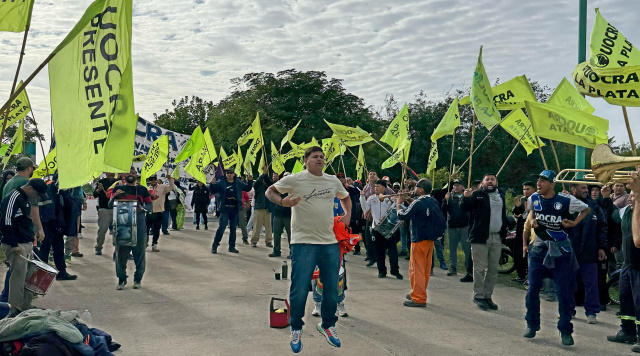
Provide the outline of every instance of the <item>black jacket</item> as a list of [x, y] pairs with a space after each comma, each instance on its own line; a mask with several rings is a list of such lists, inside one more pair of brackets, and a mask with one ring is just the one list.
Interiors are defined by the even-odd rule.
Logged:
[[103, 178], [97, 182], [102, 184], [104, 189], [98, 193], [97, 188], [93, 194], [94, 198], [98, 198], [98, 209], [109, 209], [108, 205], [110, 198], [106, 195], [106, 191], [118, 180], [114, 179]]
[[512, 209], [512, 213], [516, 221], [516, 240], [521, 241], [523, 237], [523, 232], [526, 219], [525, 208], [526, 198], [522, 196], [521, 200], [521, 204], [519, 207], [514, 205]]
[[238, 210], [242, 210], [242, 191], [250, 191], [252, 186], [253, 181], [248, 181], [246, 184], [236, 177], [232, 183], [229, 183], [225, 178], [219, 179], [214, 185], [213, 183], [209, 185], [209, 190], [210, 194], [216, 194], [216, 206], [219, 211], [224, 211], [225, 202], [226, 198], [226, 189], [229, 184], [235, 184], [236, 198]]
[[193, 190], [193, 194], [191, 202], [191, 207], [194, 207], [194, 205], [203, 206], [208, 206], [210, 203], [210, 199], [209, 190], [206, 185], [200, 186], [196, 185]]
[[608, 248], [615, 247], [619, 250], [623, 249], [622, 248], [622, 240], [621, 221], [619, 218], [619, 209], [613, 204], [613, 200], [610, 198], [601, 198], [596, 201], [601, 208], [607, 222], [607, 244]]
[[[470, 213], [472, 218], [471, 221], [470, 235], [468, 241], [472, 243], [479, 243], [486, 244], [489, 234], [491, 212], [490, 199], [488, 193], [481, 189], [474, 192], [471, 197], [467, 197], [463, 198], [463, 211]], [[500, 213], [502, 216], [502, 225], [499, 233], [501, 238], [505, 238], [507, 234], [507, 230], [514, 226], [509, 226], [511, 222], [507, 219], [506, 212], [506, 208], [504, 192], [497, 188], [503, 203], [502, 211]]]
[[447, 216], [447, 224], [449, 228], [460, 228], [469, 226], [469, 213], [462, 210], [462, 203], [463, 197], [456, 197], [452, 192], [450, 195], [450, 203], [444, 198], [441, 205], [442, 212]]
[[[607, 250], [607, 224], [604, 213], [595, 201], [591, 199], [587, 199], [587, 203], [591, 209], [588, 215], [583, 219], [581, 223], [571, 229], [570, 238], [573, 249], [579, 262], [594, 263], [598, 262], [598, 249]], [[574, 220], [578, 215], [577, 213], [573, 215]]]
[[15, 247], [22, 243], [33, 243], [35, 234], [33, 221], [30, 216], [31, 212], [31, 207], [28, 196], [21, 188], [17, 188], [15, 191], [3, 199], [0, 208], [0, 217], [2, 220], [0, 223], [0, 228], [2, 231], [2, 243]]
[[273, 182], [267, 174], [260, 175], [254, 183], [253, 187], [255, 191], [254, 197], [255, 203], [254, 205], [255, 209], [268, 209], [269, 207], [268, 200], [265, 195], [266, 191], [273, 183]]

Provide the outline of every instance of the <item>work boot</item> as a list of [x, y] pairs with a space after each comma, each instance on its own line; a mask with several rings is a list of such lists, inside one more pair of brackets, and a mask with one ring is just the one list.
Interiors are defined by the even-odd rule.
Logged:
[[473, 301], [480, 309], [485, 310], [485, 311], [491, 309], [485, 300], [485, 299], [478, 298], [474, 298]]
[[473, 276], [469, 274], [466, 274], [462, 279], [461, 277], [460, 282], [473, 282]]
[[370, 260], [366, 266], [367, 267], [371, 267], [376, 264], [376, 261], [374, 260]]
[[494, 303], [491, 298], [486, 298], [485, 301], [486, 303], [489, 307], [489, 309], [494, 310], [498, 310], [498, 308], [497, 304]]
[[611, 342], [624, 343], [630, 343], [628, 344], [636, 343], [637, 339], [636, 335], [634, 334], [630, 334], [626, 333], [622, 330], [621, 330], [615, 335], [611, 336], [607, 336], [607, 340]]
[[72, 275], [67, 272], [63, 272], [65, 273], [60, 273], [56, 276], [56, 280], [75, 280], [77, 279], [77, 275]]
[[196, 225], [196, 230], [199, 230], [200, 229], [199, 225]]
[[211, 253], [213, 254], [217, 254], [217, 247], [218, 247], [217, 245], [213, 245], [211, 249]]
[[566, 346], [569, 346], [574, 345], [574, 340], [571, 334], [561, 334], [561, 343]]
[[228, 248], [228, 252], [233, 253], [239, 253], [239, 252], [238, 250], [234, 248], [230, 248], [229, 250]]
[[208, 225], [205, 224], [204, 229], [204, 230], [208, 230]]

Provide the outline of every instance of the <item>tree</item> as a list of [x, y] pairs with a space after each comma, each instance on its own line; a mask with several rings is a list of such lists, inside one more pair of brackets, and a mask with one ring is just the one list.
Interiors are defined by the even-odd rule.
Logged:
[[190, 135], [197, 126], [204, 127], [210, 114], [213, 103], [205, 101], [197, 96], [192, 96], [190, 101], [187, 95], [178, 101], [174, 100], [171, 104], [175, 107], [172, 111], [166, 110], [164, 114], [158, 115], [154, 113], [154, 122], [158, 125], [166, 129], [180, 133]]

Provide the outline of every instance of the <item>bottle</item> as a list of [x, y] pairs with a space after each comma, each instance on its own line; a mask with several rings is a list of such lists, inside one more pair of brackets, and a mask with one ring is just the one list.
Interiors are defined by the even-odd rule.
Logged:
[[284, 261], [284, 264], [282, 266], [282, 277], [283, 279], [287, 279], [288, 277], [288, 268], [287, 261]]
[[92, 324], [92, 316], [89, 310], [85, 310], [83, 314], [80, 317], [81, 320], [85, 322], [86, 325], [90, 327]]

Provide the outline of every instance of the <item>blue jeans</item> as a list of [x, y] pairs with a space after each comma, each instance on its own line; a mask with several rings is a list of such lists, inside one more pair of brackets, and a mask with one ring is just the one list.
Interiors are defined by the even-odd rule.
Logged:
[[165, 235], [166, 234], [168, 233], [168, 229], [170, 217], [170, 211], [165, 209], [165, 210], [162, 214], [162, 223], [161, 225], [162, 231]]
[[[579, 262], [580, 267], [578, 272], [584, 285], [585, 292], [584, 303], [585, 315], [597, 315], [601, 308], [598, 285], [598, 263], [596, 262], [591, 263], [583, 262]], [[572, 309], [575, 309], [575, 297], [572, 305]]]
[[214, 241], [212, 247], [216, 248], [220, 244], [224, 231], [228, 224], [230, 229], [229, 236], [229, 245], [228, 249], [230, 250], [235, 248], [236, 238], [236, 231], [238, 223], [239, 216], [239, 212], [237, 208], [233, 207], [234, 208], [222, 208], [220, 216], [219, 225], [215, 235]]
[[447, 262], [445, 262], [444, 253], [444, 236], [443, 236], [438, 239], [438, 240], [434, 241], [434, 245], [436, 253], [432, 255], [433, 257], [432, 270], [434, 265], [435, 267], [435, 261], [436, 257], [441, 264]]
[[458, 228], [447, 228], [450, 243], [449, 247], [450, 251], [450, 261], [449, 270], [452, 272], [457, 272], [457, 254], [458, 244], [460, 244], [464, 253], [465, 257], [464, 263], [465, 269], [467, 274], [473, 275], [473, 271], [470, 265], [471, 257], [471, 245], [468, 241], [468, 235], [469, 231], [468, 226]]
[[304, 323], [302, 319], [305, 313], [306, 302], [314, 270], [318, 266], [323, 284], [323, 300], [321, 308], [322, 328], [334, 327], [338, 319], [336, 312], [338, 300], [338, 277], [340, 262], [340, 256], [338, 243], [325, 245], [317, 244], [291, 244], [291, 263], [292, 267], [290, 293], [289, 297], [291, 310], [290, 322], [292, 330], [301, 330]]
[[402, 251], [406, 252], [408, 247], [408, 243], [407, 242], [409, 238], [409, 232], [407, 228], [407, 224], [404, 222], [402, 222], [399, 227], [401, 239], [401, 253]]
[[526, 297], [526, 306], [527, 310], [525, 319], [528, 327], [537, 330], [540, 328], [540, 301], [539, 294], [545, 277], [551, 276], [555, 282], [558, 301], [558, 306], [560, 318], [557, 327], [562, 334], [572, 334], [573, 330], [573, 325], [571, 321], [572, 316], [574, 299], [575, 273], [573, 269], [574, 265], [574, 255], [570, 252], [563, 252], [561, 256], [555, 258], [555, 268], [550, 269], [543, 265], [543, 261], [547, 252], [546, 246], [540, 246], [530, 245], [528, 274], [529, 286]]

